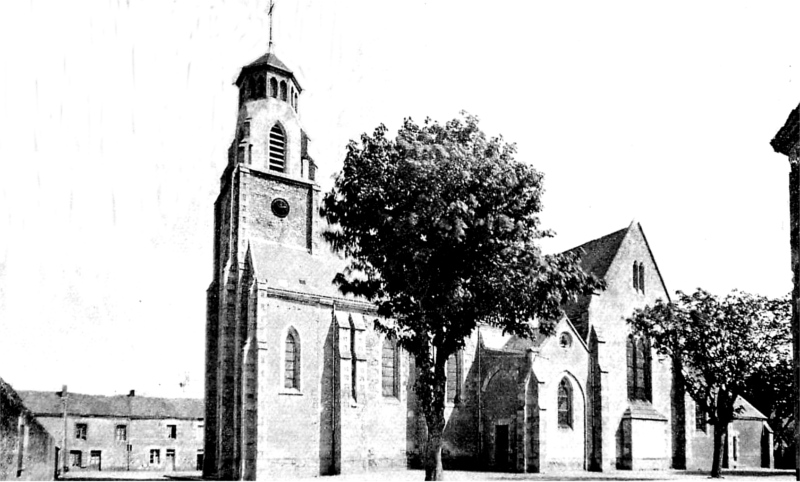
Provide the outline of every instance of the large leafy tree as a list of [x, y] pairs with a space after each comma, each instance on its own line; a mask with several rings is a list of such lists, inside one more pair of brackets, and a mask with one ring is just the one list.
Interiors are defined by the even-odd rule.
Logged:
[[415, 388], [429, 431], [425, 454], [426, 480], [442, 480], [441, 454], [446, 381], [445, 364], [449, 356], [461, 348], [479, 324], [491, 324], [520, 336], [531, 336], [535, 330], [530, 320], [540, 319], [539, 329], [549, 334], [562, 313], [562, 303], [602, 288], [602, 282], [583, 272], [572, 255], [543, 255], [536, 242], [553, 234], [541, 228], [538, 215], [542, 209], [542, 174], [528, 165], [514, 160], [515, 146], [498, 137], [489, 138], [479, 129], [477, 117], [465, 114], [442, 125], [429, 119], [421, 126], [406, 118], [395, 139], [387, 138], [387, 128], [380, 124], [371, 135], [362, 134], [360, 142], [350, 141], [342, 172], [337, 176], [333, 190], [326, 195], [321, 210], [333, 227], [324, 235], [334, 248], [351, 259], [348, 268], [334, 278], [341, 291], [374, 301], [383, 320], [376, 320], [376, 329], [387, 334], [414, 357], [416, 370]]
[[735, 401], [737, 397], [748, 393], [748, 384], [757, 376], [764, 376], [763, 383], [769, 380], [764, 374], [775, 373], [786, 357], [785, 350], [791, 312], [788, 300], [775, 300], [742, 292], [735, 291], [724, 297], [718, 297], [700, 289], [689, 296], [679, 291], [673, 304], [659, 300], [653, 305], [635, 311], [630, 321], [636, 331], [648, 337], [657, 351], [679, 361], [685, 388], [714, 429], [711, 477], [721, 477], [722, 441], [736, 412]]

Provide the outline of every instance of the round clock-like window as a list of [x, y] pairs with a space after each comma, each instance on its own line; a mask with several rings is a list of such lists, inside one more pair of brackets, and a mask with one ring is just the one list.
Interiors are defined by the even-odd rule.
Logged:
[[563, 348], [568, 348], [571, 346], [572, 342], [572, 338], [570, 334], [566, 332], [562, 332], [559, 338], [559, 345]]
[[275, 198], [271, 204], [271, 209], [274, 215], [280, 218], [285, 218], [289, 214], [290, 210], [290, 206], [287, 200], [280, 198]]

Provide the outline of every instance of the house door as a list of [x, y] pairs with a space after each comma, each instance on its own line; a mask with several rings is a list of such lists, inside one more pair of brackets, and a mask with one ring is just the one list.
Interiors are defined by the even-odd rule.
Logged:
[[101, 451], [97, 450], [91, 450], [90, 453], [90, 462], [89, 466], [90, 470], [98, 470], [98, 471], [102, 470], [101, 465]]
[[504, 471], [508, 469], [509, 433], [509, 425], [496, 425], [495, 430], [495, 467], [499, 470]]
[[55, 447], [55, 461], [54, 476], [54, 480], [58, 479], [58, 478], [60, 474], [59, 468], [60, 464], [60, 449], [59, 447]]
[[169, 471], [174, 471], [175, 469], [175, 450], [173, 449], [167, 449], [166, 452], [166, 464], [165, 469]]

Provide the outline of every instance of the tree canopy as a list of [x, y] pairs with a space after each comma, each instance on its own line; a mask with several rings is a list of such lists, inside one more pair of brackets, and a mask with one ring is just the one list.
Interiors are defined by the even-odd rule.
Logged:
[[679, 291], [673, 304], [658, 300], [655, 305], [636, 310], [630, 321], [637, 332], [647, 336], [658, 353], [672, 357], [679, 363], [685, 388], [696, 404], [697, 408], [706, 414], [708, 422], [714, 426], [714, 457], [711, 476], [720, 477], [721, 447], [722, 437], [735, 414], [735, 403], [737, 397], [748, 393], [748, 383], [752, 384], [753, 377], [760, 377], [763, 383], [771, 379], [765, 374], [776, 373], [791, 351], [785, 342], [789, 335], [790, 307], [787, 299], [776, 300], [737, 291], [720, 298], [699, 288], [695, 293], [688, 295]]
[[494, 325], [521, 336], [532, 336], [536, 328], [530, 321], [537, 319], [540, 331], [551, 334], [556, 322], [563, 314], [562, 305], [580, 295], [588, 295], [603, 287], [602, 281], [583, 272], [573, 254], [543, 255], [536, 241], [554, 234], [542, 228], [538, 215], [542, 211], [543, 175], [527, 164], [515, 160], [516, 147], [499, 137], [488, 137], [479, 129], [477, 117], [465, 114], [444, 124], [427, 119], [421, 126], [406, 118], [395, 139], [388, 138], [386, 126], [380, 125], [371, 133], [349, 143], [342, 172], [336, 178], [334, 188], [325, 196], [321, 210], [333, 227], [324, 235], [334, 248], [349, 257], [349, 266], [334, 279], [342, 292], [361, 296], [375, 303], [383, 320], [376, 320], [376, 326], [413, 355], [417, 372], [415, 389], [425, 412], [429, 436], [437, 460], [428, 459], [427, 478], [441, 478], [440, 443], [444, 409], [445, 363], [480, 323]]

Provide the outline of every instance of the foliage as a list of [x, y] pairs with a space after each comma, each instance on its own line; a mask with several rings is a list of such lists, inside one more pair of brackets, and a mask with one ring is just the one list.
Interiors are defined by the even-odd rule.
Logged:
[[738, 291], [721, 298], [699, 289], [691, 295], [678, 291], [675, 303], [666, 303], [660, 300], [654, 305], [636, 311], [630, 321], [637, 332], [646, 335], [660, 354], [669, 356], [678, 361], [681, 366], [685, 389], [715, 428], [712, 476], [719, 477], [722, 435], [735, 415], [734, 403], [737, 397], [748, 393], [748, 382], [759, 376], [764, 383], [770, 379], [763, 374], [775, 373], [786, 360], [786, 340], [789, 335], [790, 305], [786, 299], [775, 300]]
[[[337, 176], [333, 190], [325, 196], [321, 210], [333, 227], [324, 235], [334, 248], [351, 259], [348, 267], [334, 279], [343, 293], [361, 296], [375, 303], [386, 321], [376, 320], [376, 326], [414, 356], [417, 372], [415, 389], [426, 414], [430, 438], [442, 434], [446, 359], [460, 348], [479, 323], [494, 325], [521, 336], [533, 336], [532, 319], [540, 319], [539, 329], [550, 334], [565, 302], [603, 287], [602, 282], [581, 270], [574, 255], [542, 255], [536, 241], [554, 234], [541, 228], [538, 214], [542, 209], [543, 175], [515, 158], [515, 146], [498, 137], [489, 138], [479, 129], [477, 117], [465, 114], [442, 125], [429, 119], [421, 126], [406, 118], [395, 139], [388, 139], [386, 126], [380, 125], [371, 136], [363, 133], [360, 143], [350, 141], [342, 173]], [[441, 469], [426, 476], [440, 478]]]

